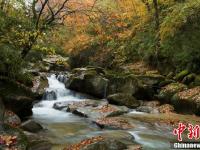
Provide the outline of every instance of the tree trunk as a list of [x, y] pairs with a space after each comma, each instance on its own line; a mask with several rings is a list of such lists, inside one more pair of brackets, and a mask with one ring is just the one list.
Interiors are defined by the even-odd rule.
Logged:
[[31, 50], [32, 46], [25, 46], [22, 51], [21, 54], [21, 58], [24, 59], [25, 59], [25, 58], [29, 52]]
[[156, 30], [159, 30], [159, 24], [160, 26], [159, 18], [159, 14], [158, 1], [157, 0], [153, 0], [153, 3], [155, 11], [154, 15], [155, 19], [155, 26]]
[[[37, 33], [37, 35], [33, 37], [34, 36], [29, 37], [29, 44], [25, 45], [23, 49], [22, 48], [21, 57], [23, 60], [28, 54], [32, 48], [33, 46], [36, 42], [39, 35], [39, 33]], [[41, 32], [43, 31], [41, 30], [40, 30]]]
[[160, 44], [160, 34], [159, 32], [160, 28], [159, 13], [158, 0], [153, 0], [154, 12], [155, 10], [154, 14], [155, 24], [155, 32], [157, 33], [156, 40], [155, 51], [156, 65], [157, 67], [159, 64], [159, 58]]

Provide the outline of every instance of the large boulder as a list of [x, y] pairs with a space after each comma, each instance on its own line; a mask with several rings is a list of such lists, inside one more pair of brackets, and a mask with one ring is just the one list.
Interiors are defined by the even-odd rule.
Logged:
[[125, 93], [117, 93], [115, 94], [109, 95], [107, 98], [107, 99], [109, 102], [109, 103], [118, 105], [122, 105], [126, 106], [130, 108], [135, 108], [139, 106], [140, 104], [140, 102], [135, 99], [132, 95]]
[[24, 85], [16, 81], [6, 78], [1, 78], [0, 81], [0, 88], [1, 92], [0, 95], [2, 98], [2, 100], [6, 108], [12, 111], [17, 114], [20, 118], [26, 117], [32, 115], [32, 111], [33, 103], [38, 97], [38, 94], [37, 94], [31, 90], [31, 88]]
[[25, 96], [9, 95], [11, 96], [6, 96], [4, 100], [4, 103], [7, 109], [11, 110], [15, 113], [21, 118], [28, 117], [26, 116], [30, 116], [32, 115], [32, 111], [34, 99], [30, 97]]
[[65, 71], [70, 69], [70, 67], [68, 63], [68, 59], [66, 56], [66, 58], [59, 55], [48, 55], [47, 57], [43, 59], [43, 62], [45, 65], [50, 67], [50, 70], [59, 71]]
[[153, 86], [158, 85], [165, 80], [165, 77], [159, 74], [153, 74], [147, 73], [149, 74], [141, 75], [136, 75], [136, 79], [137, 78], [144, 84], [148, 85], [149, 86]]
[[138, 79], [133, 76], [135, 75], [130, 74], [128, 75], [111, 75], [107, 76], [109, 80], [108, 91], [107, 90], [107, 95], [109, 95], [117, 93], [127, 93], [131, 95], [135, 95], [139, 89], [140, 87], [139, 88], [139, 83]]
[[104, 98], [106, 95], [107, 88], [108, 84], [108, 80], [101, 75], [99, 75], [97, 71], [95, 69], [91, 68], [79, 68], [81, 69], [77, 69], [73, 70], [73, 73], [69, 78], [65, 84], [66, 88], [67, 88], [81, 92], [89, 94], [100, 98]]
[[184, 113], [192, 113], [190, 114], [194, 113], [198, 115], [200, 115], [200, 88], [199, 86], [194, 88], [186, 90], [185, 90], [174, 95], [171, 101], [171, 102], [174, 106], [176, 111]]
[[48, 86], [48, 84], [47, 75], [45, 74], [41, 74], [43, 73], [39, 74], [39, 75], [34, 77], [33, 82], [33, 87], [31, 89], [32, 92], [35, 93], [37, 99], [41, 99], [45, 92], [45, 90]]
[[163, 103], [169, 103], [171, 98], [173, 97], [173, 95], [177, 93], [187, 89], [187, 86], [181, 83], [172, 83], [167, 85], [163, 87], [162, 87], [157, 97], [158, 97], [159, 100]]
[[166, 81], [165, 77], [159, 74], [153, 74], [147, 73], [149, 74], [142, 75], [138, 75], [134, 76], [140, 81], [140, 87], [138, 91], [135, 95], [136, 98], [139, 99], [144, 99], [149, 100], [154, 99], [154, 95], [157, 93], [157, 89], [160, 88], [160, 84]]

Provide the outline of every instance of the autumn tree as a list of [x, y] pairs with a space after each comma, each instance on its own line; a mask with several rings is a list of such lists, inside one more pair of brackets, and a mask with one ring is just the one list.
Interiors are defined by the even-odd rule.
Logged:
[[[65, 20], [66, 16], [68, 16], [71, 14], [76, 13], [80, 13], [87, 10], [84, 10], [86, 9], [80, 6], [82, 5], [77, 5], [75, 1], [71, 0], [63, 0], [59, 1], [53, 0], [55, 1], [49, 0], [33, 0], [33, 1], [28, 9], [29, 11], [29, 15], [33, 21], [35, 30], [34, 33], [30, 34], [29, 39], [27, 44], [26, 42], [24, 46], [21, 54], [24, 59], [28, 53], [31, 49], [33, 45], [36, 42], [39, 35], [48, 29], [48, 28], [58, 24], [63, 24], [63, 23]], [[30, 9], [31, 7], [31, 11]]]
[[[13, 11], [13, 12], [17, 13], [16, 12], [20, 11], [21, 19], [21, 24], [17, 24], [13, 28], [15, 34], [13, 34], [13, 38], [10, 38], [6, 41], [8, 41], [14, 45], [19, 49], [21, 49], [21, 58], [25, 58], [34, 45], [37, 43], [38, 38], [42, 37], [45, 34], [42, 34], [46, 32], [50, 29], [57, 25], [60, 25], [64, 23], [66, 17], [72, 14], [77, 13], [83, 13], [87, 11], [89, 11], [89, 7], [87, 8], [83, 7], [80, 2], [77, 5], [77, 2], [73, 0], [33, 0], [28, 2], [23, 0], [22, 1], [18, 0], [15, 0], [15, 2], [6, 2], [6, 6], [5, 5], [5, 1], [3, 0], [0, 2], [1, 6], [1, 11], [6, 15], [8, 13], [6, 8], [5, 7], [9, 4], [8, 8], [12, 7]], [[95, 0], [94, 3], [90, 7], [94, 7]], [[23, 23], [27, 24], [22, 26], [24, 27], [21, 27]], [[14, 42], [13, 40], [17, 41], [18, 42]], [[30, 26], [27, 28], [25, 27]]]

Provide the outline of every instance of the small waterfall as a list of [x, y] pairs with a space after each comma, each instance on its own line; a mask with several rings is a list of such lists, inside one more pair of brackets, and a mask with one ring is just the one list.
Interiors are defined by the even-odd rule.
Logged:
[[64, 122], [69, 119], [70, 113], [66, 113], [65, 111], [60, 111], [53, 108], [53, 106], [56, 102], [60, 102], [73, 101], [80, 101], [87, 97], [85, 97], [80, 94], [76, 92], [75, 91], [75, 95], [73, 91], [66, 89], [64, 83], [63, 84], [60, 80], [59, 82], [59, 76], [54, 75], [47, 77], [49, 86], [46, 90], [46, 92], [43, 97], [43, 100], [38, 103], [35, 104], [32, 110], [33, 110], [33, 118], [42, 122], [48, 123], [51, 122]]
[[64, 84], [59, 81], [58, 80], [56, 77], [56, 75], [52, 75], [46, 79], [48, 79], [49, 86], [46, 90], [45, 94], [43, 96], [43, 100], [56, 100], [60, 97], [63, 97], [67, 95], [67, 91], [64, 85]]

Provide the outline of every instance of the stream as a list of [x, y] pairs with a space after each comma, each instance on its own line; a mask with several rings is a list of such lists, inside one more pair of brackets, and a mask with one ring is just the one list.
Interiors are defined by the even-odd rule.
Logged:
[[[53, 145], [53, 150], [62, 150], [66, 145], [79, 142], [84, 139], [104, 133], [108, 133], [112, 131], [117, 132], [117, 130], [101, 129], [94, 124], [93, 124], [86, 118], [80, 117], [68, 112], [54, 109], [53, 106], [55, 102], [72, 101], [82, 101], [90, 96], [75, 92], [65, 88], [65, 85], [61, 82], [59, 82], [54, 74], [50, 75], [48, 78], [49, 86], [46, 90], [47, 93], [55, 92], [53, 96], [45, 96], [42, 101], [34, 105], [32, 118], [37, 122], [38, 122], [46, 129], [41, 134], [47, 137]], [[172, 139], [172, 130], [169, 126], [154, 125], [147, 123], [142, 122], [135, 120], [134, 124], [138, 127], [131, 130], [124, 131], [122, 132], [126, 132], [134, 137], [136, 142], [142, 145], [143, 149], [148, 150], [152, 150], [159, 149], [166, 150], [170, 149], [170, 143], [169, 143]], [[130, 113], [134, 114], [135, 113], [139, 113], [133, 109]]]

